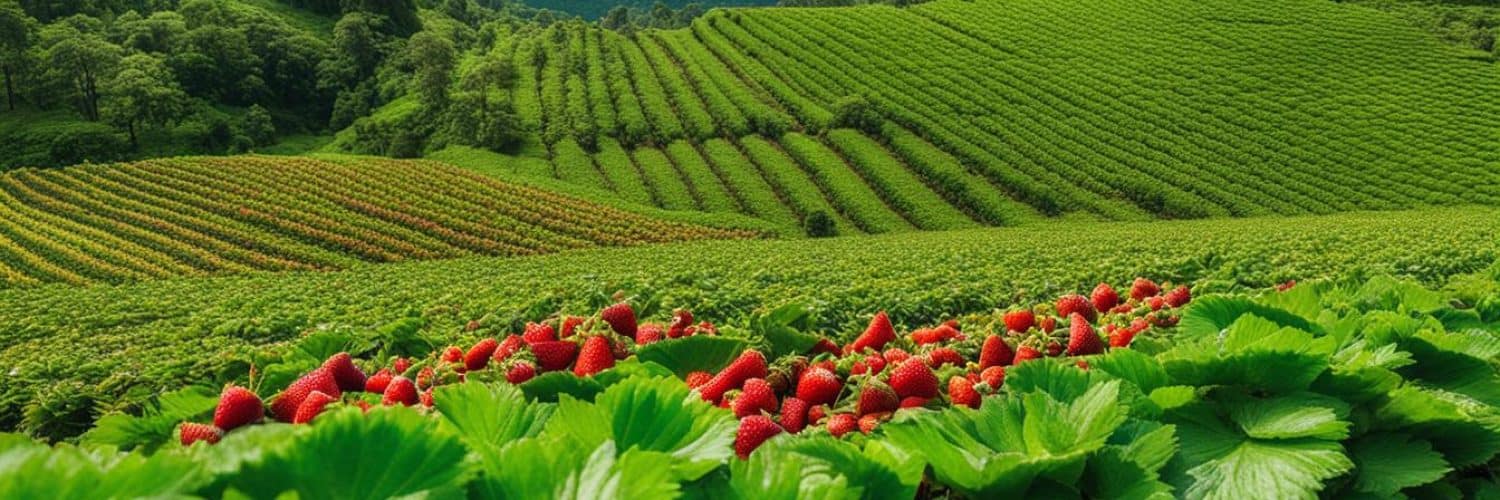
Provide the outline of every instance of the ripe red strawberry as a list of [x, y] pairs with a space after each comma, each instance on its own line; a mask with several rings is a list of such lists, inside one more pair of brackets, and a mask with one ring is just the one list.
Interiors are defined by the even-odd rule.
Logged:
[[950, 364], [957, 366], [961, 366], [966, 363], [961, 354], [954, 349], [949, 347], [939, 347], [929, 352], [928, 355], [929, 364], [934, 368], [938, 368], [945, 365]]
[[463, 359], [464, 352], [458, 346], [447, 346], [440, 357], [441, 361], [449, 363], [456, 363]]
[[878, 352], [865, 357], [865, 365], [869, 367], [870, 373], [875, 374], [880, 374], [887, 364], [884, 358]]
[[1114, 329], [1109, 335], [1109, 346], [1112, 348], [1119, 348], [1128, 347], [1136, 334], [1135, 329], [1128, 327]]
[[545, 341], [531, 344], [530, 348], [538, 363], [539, 367], [543, 372], [563, 370], [573, 363], [574, 359], [578, 357], [579, 345], [570, 341]]
[[283, 422], [292, 422], [297, 409], [305, 398], [313, 391], [320, 391], [336, 397], [342, 395], [338, 385], [327, 368], [320, 367], [298, 379], [288, 386], [272, 404], [272, 412], [276, 419]]
[[1104, 349], [1100, 337], [1089, 322], [1081, 315], [1076, 313], [1070, 316], [1070, 333], [1067, 350], [1068, 354], [1074, 356], [1097, 354], [1103, 353]]
[[835, 402], [843, 387], [842, 381], [831, 371], [821, 367], [812, 367], [805, 371], [798, 382], [796, 388], [796, 397], [806, 401], [810, 404], [817, 405], [831, 404]]
[[463, 359], [466, 369], [471, 371], [478, 370], [485, 368], [499, 347], [499, 342], [493, 338], [485, 338], [477, 343], [465, 354]]
[[573, 316], [565, 316], [561, 321], [561, 338], [569, 338], [575, 334], [577, 327], [581, 325], [584, 321], [584, 318]]
[[827, 409], [826, 405], [815, 405], [808, 409], [807, 423], [811, 425], [817, 425], [823, 421], [826, 417]]
[[900, 399], [914, 396], [925, 398], [936, 397], [939, 393], [939, 380], [932, 370], [920, 360], [914, 359], [900, 364], [892, 372], [888, 383]]
[[859, 428], [862, 433], [867, 435], [873, 432], [883, 420], [889, 418], [891, 412], [884, 412], [864, 415], [859, 418], [857, 423]]
[[1289, 280], [1276, 286], [1275, 289], [1279, 292], [1284, 292], [1291, 289], [1297, 285], [1297, 280]]
[[930, 398], [911, 396], [902, 399], [900, 403], [900, 409], [917, 408], [925, 407], [930, 400]]
[[520, 360], [512, 364], [510, 368], [506, 373], [506, 380], [512, 384], [521, 384], [533, 378], [536, 374], [536, 368], [530, 361]]
[[397, 357], [393, 363], [393, 369], [395, 374], [403, 374], [411, 367], [411, 361], [404, 357]]
[[634, 338], [637, 332], [637, 322], [636, 315], [632, 307], [628, 303], [621, 302], [610, 306], [601, 311], [601, 318], [610, 325], [611, 329], [617, 334]]
[[993, 366], [983, 370], [979, 376], [982, 382], [988, 386], [991, 391], [996, 390], [1002, 386], [1005, 376], [1005, 371], [1004, 367], [998, 366]]
[[977, 409], [981, 403], [981, 396], [973, 387], [973, 383], [966, 378], [958, 376], [955, 376], [949, 379], [948, 390], [948, 394], [951, 401], [954, 406], [965, 406]]
[[332, 396], [319, 391], [313, 391], [303, 401], [296, 411], [293, 421], [294, 424], [308, 423], [321, 413], [328, 404], [339, 400]]
[[840, 350], [836, 343], [827, 338], [820, 338], [818, 341], [809, 352], [810, 357], [825, 353], [834, 355], [836, 356], [840, 354]]
[[1056, 357], [1061, 355], [1064, 351], [1064, 346], [1056, 340], [1049, 340], [1045, 346], [1045, 351], [1048, 357]]
[[687, 331], [693, 324], [694, 318], [691, 312], [683, 309], [674, 310], [674, 317], [668, 329], [668, 338], [679, 338], [687, 335]]
[[1191, 300], [1191, 293], [1189, 288], [1184, 285], [1176, 288], [1166, 293], [1164, 298], [1168, 306], [1174, 308], [1178, 308], [1188, 304]]
[[382, 404], [386, 406], [392, 406], [398, 404], [409, 406], [419, 403], [419, 397], [417, 388], [413, 381], [403, 376], [395, 376], [391, 381], [383, 394]]
[[522, 339], [527, 344], [535, 344], [541, 342], [549, 342], [558, 340], [554, 327], [549, 324], [541, 323], [527, 323], [523, 332]]
[[828, 429], [831, 435], [835, 437], [840, 437], [858, 428], [857, 423], [858, 419], [855, 415], [847, 413], [839, 413], [831, 416], [828, 421]]
[[1093, 308], [1097, 311], [1108, 311], [1117, 306], [1120, 302], [1120, 298], [1118, 292], [1112, 288], [1109, 284], [1100, 282], [1091, 293], [1091, 300]]
[[1129, 313], [1134, 310], [1134, 306], [1127, 303], [1118, 305], [1110, 310], [1109, 312], [1113, 314], [1125, 314]]
[[1009, 346], [1001, 336], [995, 334], [991, 334], [986, 337], [982, 346], [978, 361], [980, 368], [982, 369], [994, 366], [1003, 366], [1011, 364], [1014, 357], [1014, 353]]
[[857, 361], [854, 361], [849, 370], [851, 375], [865, 375], [868, 371], [868, 367], [862, 359]]
[[1047, 316], [1042, 319], [1040, 323], [1040, 328], [1044, 333], [1051, 334], [1056, 328], [1056, 318], [1051, 316]]
[[1165, 298], [1158, 296], [1154, 296], [1152, 297], [1148, 297], [1145, 302], [1152, 311], [1158, 311], [1162, 309], [1165, 305]]
[[1157, 296], [1160, 292], [1160, 288], [1157, 284], [1150, 280], [1142, 277], [1137, 277], [1133, 283], [1130, 292], [1130, 297], [1137, 301], [1142, 301], [1148, 297]]
[[742, 392], [732, 402], [731, 407], [737, 417], [741, 418], [751, 415], [760, 414], [761, 412], [772, 413], [776, 411], [778, 402], [773, 390], [766, 380], [759, 378], [752, 378], [745, 381]]
[[1003, 321], [1008, 331], [1019, 333], [1023, 333], [1035, 326], [1035, 314], [1029, 309], [1009, 311], [1003, 315]]
[[877, 380], [870, 379], [862, 388], [856, 404], [856, 413], [862, 416], [867, 414], [894, 411], [899, 409], [900, 399], [891, 387]]
[[419, 400], [423, 407], [430, 408], [434, 405], [433, 394], [433, 388], [429, 388], [419, 394]]
[[946, 327], [955, 331], [960, 331], [960, 324], [958, 320], [954, 319], [950, 319], [943, 322], [942, 325]]
[[391, 370], [382, 368], [375, 374], [367, 378], [364, 388], [365, 392], [383, 394], [392, 377]]
[[358, 392], [365, 386], [366, 374], [355, 366], [350, 355], [345, 352], [340, 352], [327, 359], [322, 366], [329, 371], [341, 391], [351, 391]]
[[638, 326], [636, 340], [636, 345], [646, 345], [668, 338], [661, 325], [653, 323], [647, 323]]
[[735, 449], [737, 456], [741, 459], [747, 459], [751, 452], [771, 438], [783, 432], [783, 429], [768, 417], [761, 415], [753, 415], [741, 419], [735, 442]]
[[507, 336], [504, 340], [502, 340], [493, 355], [492, 360], [496, 362], [503, 362], [527, 345], [522, 336], [512, 334]]
[[615, 363], [615, 359], [612, 347], [608, 338], [601, 336], [590, 336], [584, 342], [573, 370], [575, 375], [579, 377], [587, 377], [613, 367]]
[[880, 311], [873, 318], [865, 331], [844, 349], [845, 353], [862, 351], [866, 348], [880, 350], [886, 343], [896, 340], [896, 334], [885, 311]]
[[1032, 345], [1028, 343], [1024, 343], [1018, 346], [1013, 362], [1013, 363], [1018, 365], [1023, 362], [1031, 360], [1038, 359], [1043, 357], [1043, 353], [1037, 349]]
[[705, 384], [713, 378], [713, 374], [703, 371], [694, 371], [689, 373], [685, 378], [686, 385], [690, 388], [697, 388]]
[[807, 402], [795, 397], [786, 397], [781, 404], [781, 411], [779, 422], [782, 427], [789, 432], [794, 434], [799, 433], [806, 427], [809, 410], [809, 406]]
[[189, 446], [198, 441], [205, 441], [211, 444], [217, 444], [225, 433], [214, 425], [188, 422], [183, 422], [179, 430], [179, 437], [180, 441], [183, 446]]
[[1069, 317], [1073, 314], [1080, 314], [1091, 322], [1095, 319], [1096, 312], [1089, 300], [1080, 295], [1074, 294], [1069, 294], [1058, 299], [1056, 307], [1059, 316], [1064, 317]]
[[896, 365], [907, 360], [912, 356], [906, 351], [899, 348], [889, 348], [882, 355], [885, 360], [888, 364]]
[[932, 329], [923, 328], [912, 331], [909, 335], [909, 337], [913, 343], [919, 346], [939, 342], [936, 330]]
[[216, 427], [228, 431], [261, 420], [264, 416], [264, 406], [260, 398], [246, 388], [235, 386], [228, 386], [222, 392], [215, 410], [213, 422]]
[[715, 402], [720, 401], [725, 392], [741, 387], [745, 381], [751, 378], [763, 378], [768, 375], [765, 356], [758, 351], [751, 349], [744, 352], [708, 382], [698, 388], [704, 400]]
[[616, 360], [623, 360], [629, 357], [632, 353], [632, 342], [624, 337], [614, 336], [610, 336], [610, 342], [609, 342], [611, 354]]

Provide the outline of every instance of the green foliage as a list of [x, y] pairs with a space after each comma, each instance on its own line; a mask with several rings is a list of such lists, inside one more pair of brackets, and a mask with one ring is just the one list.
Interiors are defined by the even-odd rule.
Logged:
[[806, 234], [810, 237], [817, 238], [828, 237], [836, 235], [836, 231], [834, 219], [826, 212], [819, 210], [811, 213], [807, 215], [803, 222], [803, 226]]
[[839, 128], [848, 128], [862, 131], [872, 134], [880, 133], [884, 120], [880, 110], [865, 97], [855, 95], [842, 98], [833, 104], [833, 117], [829, 126]]

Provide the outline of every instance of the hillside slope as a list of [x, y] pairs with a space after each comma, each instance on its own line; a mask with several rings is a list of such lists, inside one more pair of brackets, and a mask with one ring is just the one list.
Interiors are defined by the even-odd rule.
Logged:
[[[712, 11], [687, 30], [648, 31], [629, 37], [569, 22], [528, 31], [499, 42], [491, 55], [511, 60], [518, 72], [510, 94], [531, 140], [521, 154], [550, 159], [559, 179], [618, 191], [623, 196], [664, 207], [735, 211], [787, 222], [819, 210], [832, 211], [844, 232], [884, 232], [981, 224], [1004, 225], [1043, 215], [1073, 214], [1104, 219], [1183, 218], [1317, 213], [1500, 201], [1500, 70], [1382, 11], [1320, 0], [1204, 1], [940, 0], [908, 8], [870, 6], [836, 9], [733, 9]], [[883, 119], [861, 120], [861, 98]], [[720, 191], [733, 203], [712, 203]]]
[[83, 284], [188, 275], [262, 271], [343, 269], [359, 262], [385, 262], [485, 255], [514, 256], [597, 246], [616, 246], [711, 238], [752, 237], [755, 231], [717, 228], [657, 219], [532, 188], [506, 184], [440, 163], [357, 158], [326, 160], [248, 156], [244, 157], [162, 159], [122, 165], [84, 166], [58, 170], [21, 170], [0, 174], [0, 288], [55, 282]]

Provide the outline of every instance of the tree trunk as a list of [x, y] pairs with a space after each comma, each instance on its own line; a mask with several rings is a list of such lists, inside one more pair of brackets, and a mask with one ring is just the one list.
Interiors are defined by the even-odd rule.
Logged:
[[3, 71], [6, 85], [8, 109], [13, 112], [16, 108], [16, 99], [11, 68], [8, 66], [4, 66]]
[[131, 147], [132, 145], [132, 150], [138, 150], [138, 145], [135, 120], [132, 119], [127, 122], [127, 126]]

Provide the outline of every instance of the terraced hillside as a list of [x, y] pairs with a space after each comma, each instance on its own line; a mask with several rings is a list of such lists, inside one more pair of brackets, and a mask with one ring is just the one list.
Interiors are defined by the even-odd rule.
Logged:
[[324, 270], [345, 268], [359, 262], [385, 262], [485, 255], [529, 255], [576, 248], [754, 236], [752, 231], [714, 228], [660, 220], [540, 190], [506, 184], [437, 162], [366, 159], [318, 159], [254, 157], [163, 159], [124, 165], [82, 166], [59, 170], [19, 170], [0, 175], [0, 288], [52, 282], [83, 284], [174, 276], [230, 273], [257, 270]]
[[[1043, 215], [1075, 214], [1104, 219], [1184, 218], [1312, 213], [1500, 201], [1500, 72], [1494, 65], [1474, 59], [1383, 11], [1319, 0], [1234, 1], [940, 0], [908, 8], [873, 6], [839, 9], [734, 9], [714, 11], [686, 30], [648, 31], [629, 37], [579, 24], [559, 24], [514, 36], [496, 50], [513, 61], [518, 73], [512, 96], [523, 122], [536, 133], [532, 155], [548, 158], [530, 172], [619, 193], [622, 197], [664, 208], [738, 212], [789, 225], [817, 210], [832, 211], [842, 232], [880, 232], [1018, 223]], [[855, 120], [861, 98], [869, 103], [884, 121]]]

